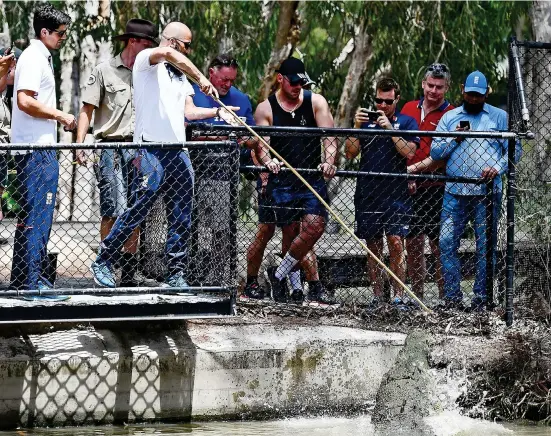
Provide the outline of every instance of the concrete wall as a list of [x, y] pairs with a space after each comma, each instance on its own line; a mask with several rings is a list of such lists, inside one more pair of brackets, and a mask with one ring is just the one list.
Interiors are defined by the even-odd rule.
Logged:
[[108, 328], [96, 324], [96, 328], [60, 330], [47, 333], [6, 336], [0, 340], [0, 428], [125, 423], [134, 421], [208, 419], [275, 416], [320, 410], [359, 409], [373, 401], [383, 375], [392, 365], [405, 339], [405, 335], [326, 326], [306, 326], [286, 327], [262, 324], [226, 325], [219, 322], [189, 322], [160, 325], [113, 324]]

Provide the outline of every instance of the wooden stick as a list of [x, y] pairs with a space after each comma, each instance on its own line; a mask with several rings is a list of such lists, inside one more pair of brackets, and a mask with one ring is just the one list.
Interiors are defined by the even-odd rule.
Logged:
[[[424, 311], [431, 313], [431, 311], [408, 287], [404, 282], [399, 279], [393, 271], [368, 248], [364, 241], [359, 238], [330, 206], [306, 180], [280, 155], [259, 135], [236, 114], [217, 98], [212, 97], [219, 105], [229, 113], [259, 141], [268, 148], [270, 152], [288, 168], [317, 198], [324, 206], [327, 210], [354, 240], [359, 243], [374, 260], [401, 286], [405, 290], [407, 294], [417, 302]], [[194, 79], [190, 77], [193, 82], [199, 85]]]

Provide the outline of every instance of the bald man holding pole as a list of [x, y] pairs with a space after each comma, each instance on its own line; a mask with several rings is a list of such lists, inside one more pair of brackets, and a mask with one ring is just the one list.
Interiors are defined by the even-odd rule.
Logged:
[[[188, 287], [184, 271], [188, 253], [187, 244], [190, 233], [194, 175], [187, 150], [138, 149], [134, 163], [137, 173], [132, 193], [135, 199], [133, 205], [118, 217], [108, 236], [102, 241], [98, 255], [90, 269], [97, 284], [112, 288], [116, 286], [113, 266], [117, 261], [123, 245], [133, 231], [145, 218], [157, 198], [163, 195], [168, 219], [168, 234], [165, 248], [168, 270], [164, 286], [176, 288]], [[231, 116], [225, 109], [196, 107], [193, 102], [194, 90], [185, 75], [197, 82], [202, 93], [218, 98], [218, 93], [212, 84], [186, 56], [192, 43], [192, 33], [184, 23], [174, 22], [168, 24], [162, 32], [159, 47], [143, 50], [136, 57], [133, 69], [134, 103], [136, 110], [136, 121], [133, 142], [148, 142], [185, 143], [185, 117], [190, 120], [199, 120], [218, 116], [231, 121]]]

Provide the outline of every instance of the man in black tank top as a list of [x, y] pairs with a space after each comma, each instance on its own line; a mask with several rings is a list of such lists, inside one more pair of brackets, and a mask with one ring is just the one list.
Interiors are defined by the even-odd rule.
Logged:
[[[285, 172], [279, 172], [280, 164], [270, 158], [269, 151], [260, 145], [257, 150], [259, 160], [271, 171], [266, 188], [271, 204], [276, 224], [282, 226], [283, 236], [282, 251], [284, 258], [271, 279], [273, 296], [276, 301], [287, 301], [287, 291], [285, 280], [288, 274], [298, 268], [298, 263], [307, 257], [317, 263], [311, 250], [323, 233], [327, 214], [323, 205], [309, 189], [292, 174]], [[326, 100], [320, 95], [301, 89], [308, 81], [303, 62], [294, 58], [289, 58], [282, 63], [277, 76], [279, 88], [275, 94], [259, 104], [255, 113], [256, 125], [307, 127], [334, 127], [333, 119]], [[322, 158], [322, 137], [278, 137], [274, 136], [269, 139], [272, 147], [295, 168], [321, 169], [320, 173], [303, 176], [324, 200], [328, 202], [327, 191], [324, 179], [334, 177], [336, 169], [335, 162], [337, 150], [335, 138], [324, 138]], [[325, 304], [334, 303], [320, 284], [317, 269], [309, 284], [308, 300]], [[264, 249], [273, 232], [274, 225], [267, 238], [257, 238], [249, 250], [249, 261], [253, 250], [255, 256], [262, 258]], [[291, 297], [294, 302], [302, 302], [303, 298], [302, 292], [293, 292]]]

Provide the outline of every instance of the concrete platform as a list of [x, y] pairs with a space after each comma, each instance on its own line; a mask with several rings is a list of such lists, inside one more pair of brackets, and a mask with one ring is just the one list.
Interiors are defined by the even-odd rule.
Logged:
[[198, 293], [194, 295], [179, 294], [175, 295], [156, 293], [146, 293], [146, 287], [143, 294], [133, 295], [72, 295], [68, 301], [27, 301], [22, 298], [12, 297], [0, 297], [0, 324], [16, 324], [42, 322], [72, 322], [135, 320], [206, 318], [220, 316], [228, 316], [232, 314], [233, 307], [230, 294], [221, 292], [215, 293]]
[[8, 331], [6, 327], [0, 327], [4, 337], [0, 343], [0, 427], [5, 429], [18, 427], [126, 423], [130, 422], [210, 419], [277, 416], [327, 410], [351, 411], [362, 409], [373, 402], [383, 375], [393, 364], [405, 340], [405, 335], [329, 326], [281, 326], [261, 324], [238, 324], [213, 320], [161, 323], [96, 323], [92, 326], [54, 331]]

